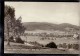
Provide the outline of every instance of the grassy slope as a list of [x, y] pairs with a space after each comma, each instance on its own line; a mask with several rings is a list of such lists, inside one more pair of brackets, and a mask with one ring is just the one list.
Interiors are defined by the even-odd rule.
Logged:
[[[68, 51], [64, 51], [57, 49], [49, 49], [51, 48], [43, 49], [38, 50], [40, 49], [32, 49], [34, 50], [30, 49], [35, 47], [33, 47], [24, 45], [24, 44], [15, 43], [11, 42], [11, 44], [10, 42], [11, 46], [6, 46], [7, 42], [4, 42], [4, 53], [20, 53], [33, 54], [70, 54], [70, 52]], [[28, 48], [29, 48], [29, 49], [28, 50]], [[73, 53], [74, 55], [74, 52]]]
[[45, 54], [63, 54], [70, 53], [66, 51], [62, 51], [57, 49], [48, 49], [50, 48], [46, 49], [39, 49], [41, 50], [37, 49], [36, 50], [34, 49], [35, 50], [27, 49], [28, 48], [35, 48], [33, 47], [23, 45], [25, 44], [13, 43], [11, 41], [11, 46], [9, 47], [10, 46], [6, 46], [7, 42], [4, 42], [4, 53], [28, 53], [33, 54], [31, 53], [42, 54], [40, 53]]

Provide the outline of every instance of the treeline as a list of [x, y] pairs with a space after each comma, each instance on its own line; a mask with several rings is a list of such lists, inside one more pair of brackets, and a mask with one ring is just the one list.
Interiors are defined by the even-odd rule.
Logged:
[[50, 34], [44, 33], [26, 33], [23, 35], [28, 36], [34, 36], [47, 37], [73, 37], [73, 34], [60, 34], [48, 33]]
[[25, 29], [26, 28], [22, 25], [21, 20], [22, 19], [21, 16], [17, 19], [16, 20], [15, 13], [15, 9], [13, 7], [5, 5], [4, 8], [4, 39], [7, 39], [8, 43], [9, 46], [10, 44], [10, 39], [9, 41], [10, 37], [14, 37], [14, 38], [18, 37], [24, 33]]

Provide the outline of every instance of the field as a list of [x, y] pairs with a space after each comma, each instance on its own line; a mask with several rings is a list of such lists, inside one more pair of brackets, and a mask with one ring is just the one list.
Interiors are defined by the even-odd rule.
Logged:
[[[30, 49], [35, 47], [33, 47], [24, 45], [24, 44], [15, 43], [11, 42], [11, 44], [10, 42], [11, 46], [6, 46], [7, 42], [3, 42], [5, 43], [4, 46], [4, 53], [18, 53], [22, 54], [20, 53], [29, 54], [75, 54], [74, 49], [72, 53], [72, 49], [71, 51], [69, 50], [64, 51], [62, 50], [52, 48], [51, 50], [51, 48], [43, 49]], [[76, 53], [78, 53], [77, 50]]]
[[[64, 51], [65, 50], [60, 49], [48, 48], [41, 48], [37, 47], [35, 50], [35, 46], [34, 46], [30, 44], [24, 45], [26, 44], [15, 43], [11, 42], [11, 44], [10, 42], [11, 46], [6, 46], [7, 42], [4, 42], [4, 53], [20, 53], [33, 54], [77, 54], [80, 52], [78, 50], [70, 49], [68, 51], [68, 49]], [[52, 41], [56, 43], [57, 45], [61, 43], [68, 43], [66, 44], [71, 43], [79, 43], [77, 40], [71, 39], [60, 38], [56, 38], [56, 41], [54, 36], [54, 40], [50, 40], [46, 39], [45, 40], [41, 40], [42, 37], [34, 36], [26, 36], [28, 37], [21, 36], [22, 40], [24, 40], [28, 42], [32, 42], [36, 41], [41, 44], [45, 45], [50, 42]]]
[[[21, 36], [22, 39], [28, 42], [32, 41], [30, 42], [32, 42], [36, 41], [41, 44], [45, 44], [44, 45], [49, 43], [50, 42], [55, 42], [58, 46], [58, 44], [67, 43], [68, 44], [79, 43], [79, 40], [72, 39], [66, 38], [60, 38], [53, 37], [53, 41], [51, 38], [52, 37], [48, 37], [51, 39], [49, 40], [50, 39], [41, 40], [42, 37], [38, 36], [26, 36], [28, 37]], [[54, 39], [56, 38], [56, 40]]]

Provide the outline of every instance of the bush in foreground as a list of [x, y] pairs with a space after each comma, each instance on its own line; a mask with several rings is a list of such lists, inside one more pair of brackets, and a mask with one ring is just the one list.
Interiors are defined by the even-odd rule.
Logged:
[[44, 46], [46, 47], [53, 48], [57, 48], [57, 45], [53, 42], [51, 42], [46, 45]]
[[24, 41], [19, 37], [17, 37], [15, 42], [24, 44]]

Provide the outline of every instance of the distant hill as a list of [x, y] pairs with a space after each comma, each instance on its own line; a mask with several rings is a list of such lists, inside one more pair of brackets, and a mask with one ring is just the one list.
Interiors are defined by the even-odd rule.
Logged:
[[72, 28], [77, 31], [79, 31], [80, 30], [80, 26], [73, 25], [68, 23], [56, 24], [44, 22], [25, 22], [24, 21], [23, 26], [26, 27], [26, 30], [39, 30], [37, 29], [42, 30], [58, 30], [65, 31], [67, 27], [68, 28]]

